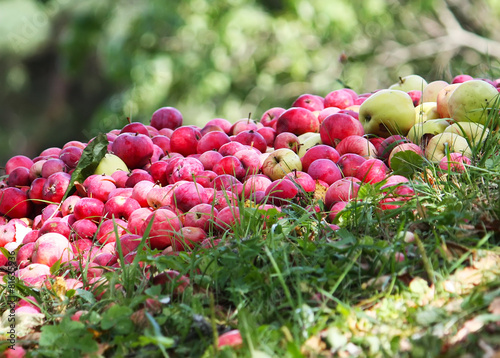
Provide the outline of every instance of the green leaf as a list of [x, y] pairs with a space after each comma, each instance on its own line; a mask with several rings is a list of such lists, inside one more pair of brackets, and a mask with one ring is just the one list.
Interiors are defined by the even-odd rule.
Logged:
[[417, 172], [420, 172], [424, 168], [426, 161], [422, 156], [410, 150], [407, 150], [396, 153], [392, 158], [390, 164], [391, 169], [393, 170], [394, 174], [401, 175], [410, 178]]
[[130, 333], [133, 327], [133, 323], [130, 319], [130, 317], [133, 312], [131, 308], [126, 306], [114, 305], [102, 315], [101, 328], [107, 330], [112, 328], [120, 334], [125, 334]]
[[62, 202], [67, 197], [72, 190], [75, 184], [75, 182], [82, 183], [86, 178], [94, 173], [99, 163], [103, 158], [107, 152], [107, 148], [109, 143], [105, 134], [100, 133], [86, 146], [76, 167], [72, 174], [70, 183], [63, 197]]

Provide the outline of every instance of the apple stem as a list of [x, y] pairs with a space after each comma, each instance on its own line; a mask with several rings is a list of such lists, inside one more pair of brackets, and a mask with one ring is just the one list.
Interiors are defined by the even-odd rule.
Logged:
[[131, 122], [131, 118], [129, 117], [127, 117], [127, 120], [129, 124], [133, 123]]
[[251, 112], [249, 112], [247, 120], [247, 124], [249, 124], [251, 120]]

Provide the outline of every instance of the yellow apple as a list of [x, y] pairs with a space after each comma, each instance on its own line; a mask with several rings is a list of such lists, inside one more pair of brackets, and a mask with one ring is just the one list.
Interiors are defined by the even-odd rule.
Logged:
[[122, 159], [117, 156], [113, 154], [107, 153], [104, 157], [99, 163], [94, 173], [94, 174], [105, 175], [112, 175], [116, 171], [120, 170], [124, 171], [129, 172], [128, 166], [124, 163]]
[[411, 127], [415, 124], [416, 118], [415, 108], [411, 98], [405, 91], [387, 89], [383, 89], [373, 94], [362, 103], [359, 110], [359, 119], [363, 126], [366, 134], [374, 134], [384, 138], [395, 134], [406, 135]]
[[313, 133], [313, 134], [309, 136], [303, 141], [302, 142], [299, 135], [299, 139], [300, 145], [298, 153], [299, 157], [303, 157], [307, 150], [316, 145], [321, 144], [322, 144], [320, 133]]
[[422, 95], [422, 102], [436, 102], [437, 100], [437, 96], [440, 90], [449, 85], [449, 83], [445, 81], [439, 80], [428, 83], [426, 87], [424, 87]]
[[408, 132], [407, 137], [410, 141], [416, 144], [420, 145], [424, 136], [428, 135], [433, 136], [438, 134], [444, 132], [446, 128], [451, 124], [445, 119], [438, 118], [440, 119], [433, 119], [423, 122], [416, 123]]
[[419, 105], [415, 107], [416, 115], [416, 123], [423, 122], [424, 122], [431, 119], [435, 119], [439, 118], [439, 115], [437, 111], [437, 103], [435, 102], [424, 102]]
[[390, 86], [389, 89], [400, 90], [406, 92], [414, 90], [422, 91], [427, 85], [426, 80], [418, 75], [415, 74], [402, 77], [398, 82]]
[[295, 170], [302, 171], [302, 164], [300, 159], [298, 155], [290, 149], [286, 148], [280, 148], [270, 153], [264, 161], [262, 165], [262, 173], [267, 176], [273, 181], [282, 178], [287, 174]]
[[495, 103], [499, 96], [497, 89], [492, 85], [482, 80], [471, 80], [462, 83], [455, 89], [449, 98], [448, 103], [448, 110], [451, 118], [452, 118], [457, 122], [469, 121], [484, 124], [487, 122], [489, 115], [489, 111], [493, 109]]
[[461, 153], [465, 156], [470, 158], [472, 155], [471, 149], [468, 144], [467, 140], [463, 137], [455, 133], [442, 133], [438, 134], [431, 138], [428, 143], [425, 150], [425, 155], [427, 159], [434, 162], [438, 162], [449, 153], [455, 153], [453, 152]]
[[471, 144], [477, 145], [485, 141], [486, 138], [489, 134], [489, 129], [481, 124], [473, 122], [457, 122], [452, 124], [443, 131], [457, 134], [468, 139]]

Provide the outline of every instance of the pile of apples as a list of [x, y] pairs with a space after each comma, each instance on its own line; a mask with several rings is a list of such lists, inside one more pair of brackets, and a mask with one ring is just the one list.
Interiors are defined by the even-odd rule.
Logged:
[[[474, 78], [464, 75], [456, 76], [451, 84], [444, 81], [426, 82], [420, 75], [410, 75], [386, 89], [360, 95], [347, 88], [332, 91], [324, 97], [305, 93], [297, 98], [288, 109], [276, 107], [266, 111], [258, 121], [247, 118], [232, 123], [225, 119], [213, 118], [201, 128], [193, 125], [183, 125], [183, 115], [174, 107], [163, 107], [154, 112], [149, 124], [134, 122], [106, 133], [107, 153], [96, 165], [95, 171], [81, 182], [72, 183], [72, 175], [90, 142], [70, 141], [62, 147], [46, 149], [35, 158], [18, 155], [8, 160], [0, 187], [0, 246], [16, 257], [16, 277], [30, 285], [40, 288], [52, 274], [53, 265], [68, 265], [77, 275], [66, 279], [67, 288], [82, 288], [84, 273], [88, 283], [100, 278], [105, 267], [119, 267], [118, 241], [127, 263], [133, 262], [142, 236], [149, 233], [145, 244], [163, 254], [192, 248], [196, 245], [212, 246], [240, 220], [240, 203], [245, 202], [265, 210], [275, 208], [281, 211], [282, 207], [295, 202], [324, 217], [325, 226], [335, 229], [334, 219], [358, 193], [360, 186], [380, 183], [384, 198], [380, 203], [381, 211], [396, 208], [415, 195], [406, 177], [391, 172], [391, 161], [397, 152], [413, 151], [446, 170], [463, 171], [470, 162], [472, 147], [481, 144], [490, 133], [489, 122], [498, 97], [500, 82]], [[0, 267], [8, 264], [4, 249], [0, 254]]]

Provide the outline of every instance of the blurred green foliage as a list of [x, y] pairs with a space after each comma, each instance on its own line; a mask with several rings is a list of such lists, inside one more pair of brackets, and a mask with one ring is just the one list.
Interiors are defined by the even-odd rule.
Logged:
[[[249, 116], [258, 119], [266, 109], [276, 106], [289, 107], [295, 98], [304, 93], [323, 95], [346, 85], [361, 93], [389, 86], [401, 76], [417, 72], [429, 81], [437, 79], [451, 80], [454, 75], [464, 72], [479, 77], [497, 77], [498, 56], [490, 49], [499, 39], [500, 1], [480, 0], [471, 5], [468, 1], [323, 0], [104, 0], [1, 0], [0, 5], [0, 164], [14, 154], [37, 155], [43, 148], [60, 145], [70, 140], [86, 141], [98, 133], [123, 126], [127, 119], [147, 123], [155, 109], [164, 106], [175, 106], [183, 112], [185, 124], [202, 125], [212, 118], [221, 117], [234, 121]], [[493, 40], [489, 44], [461, 42], [460, 29]]]

